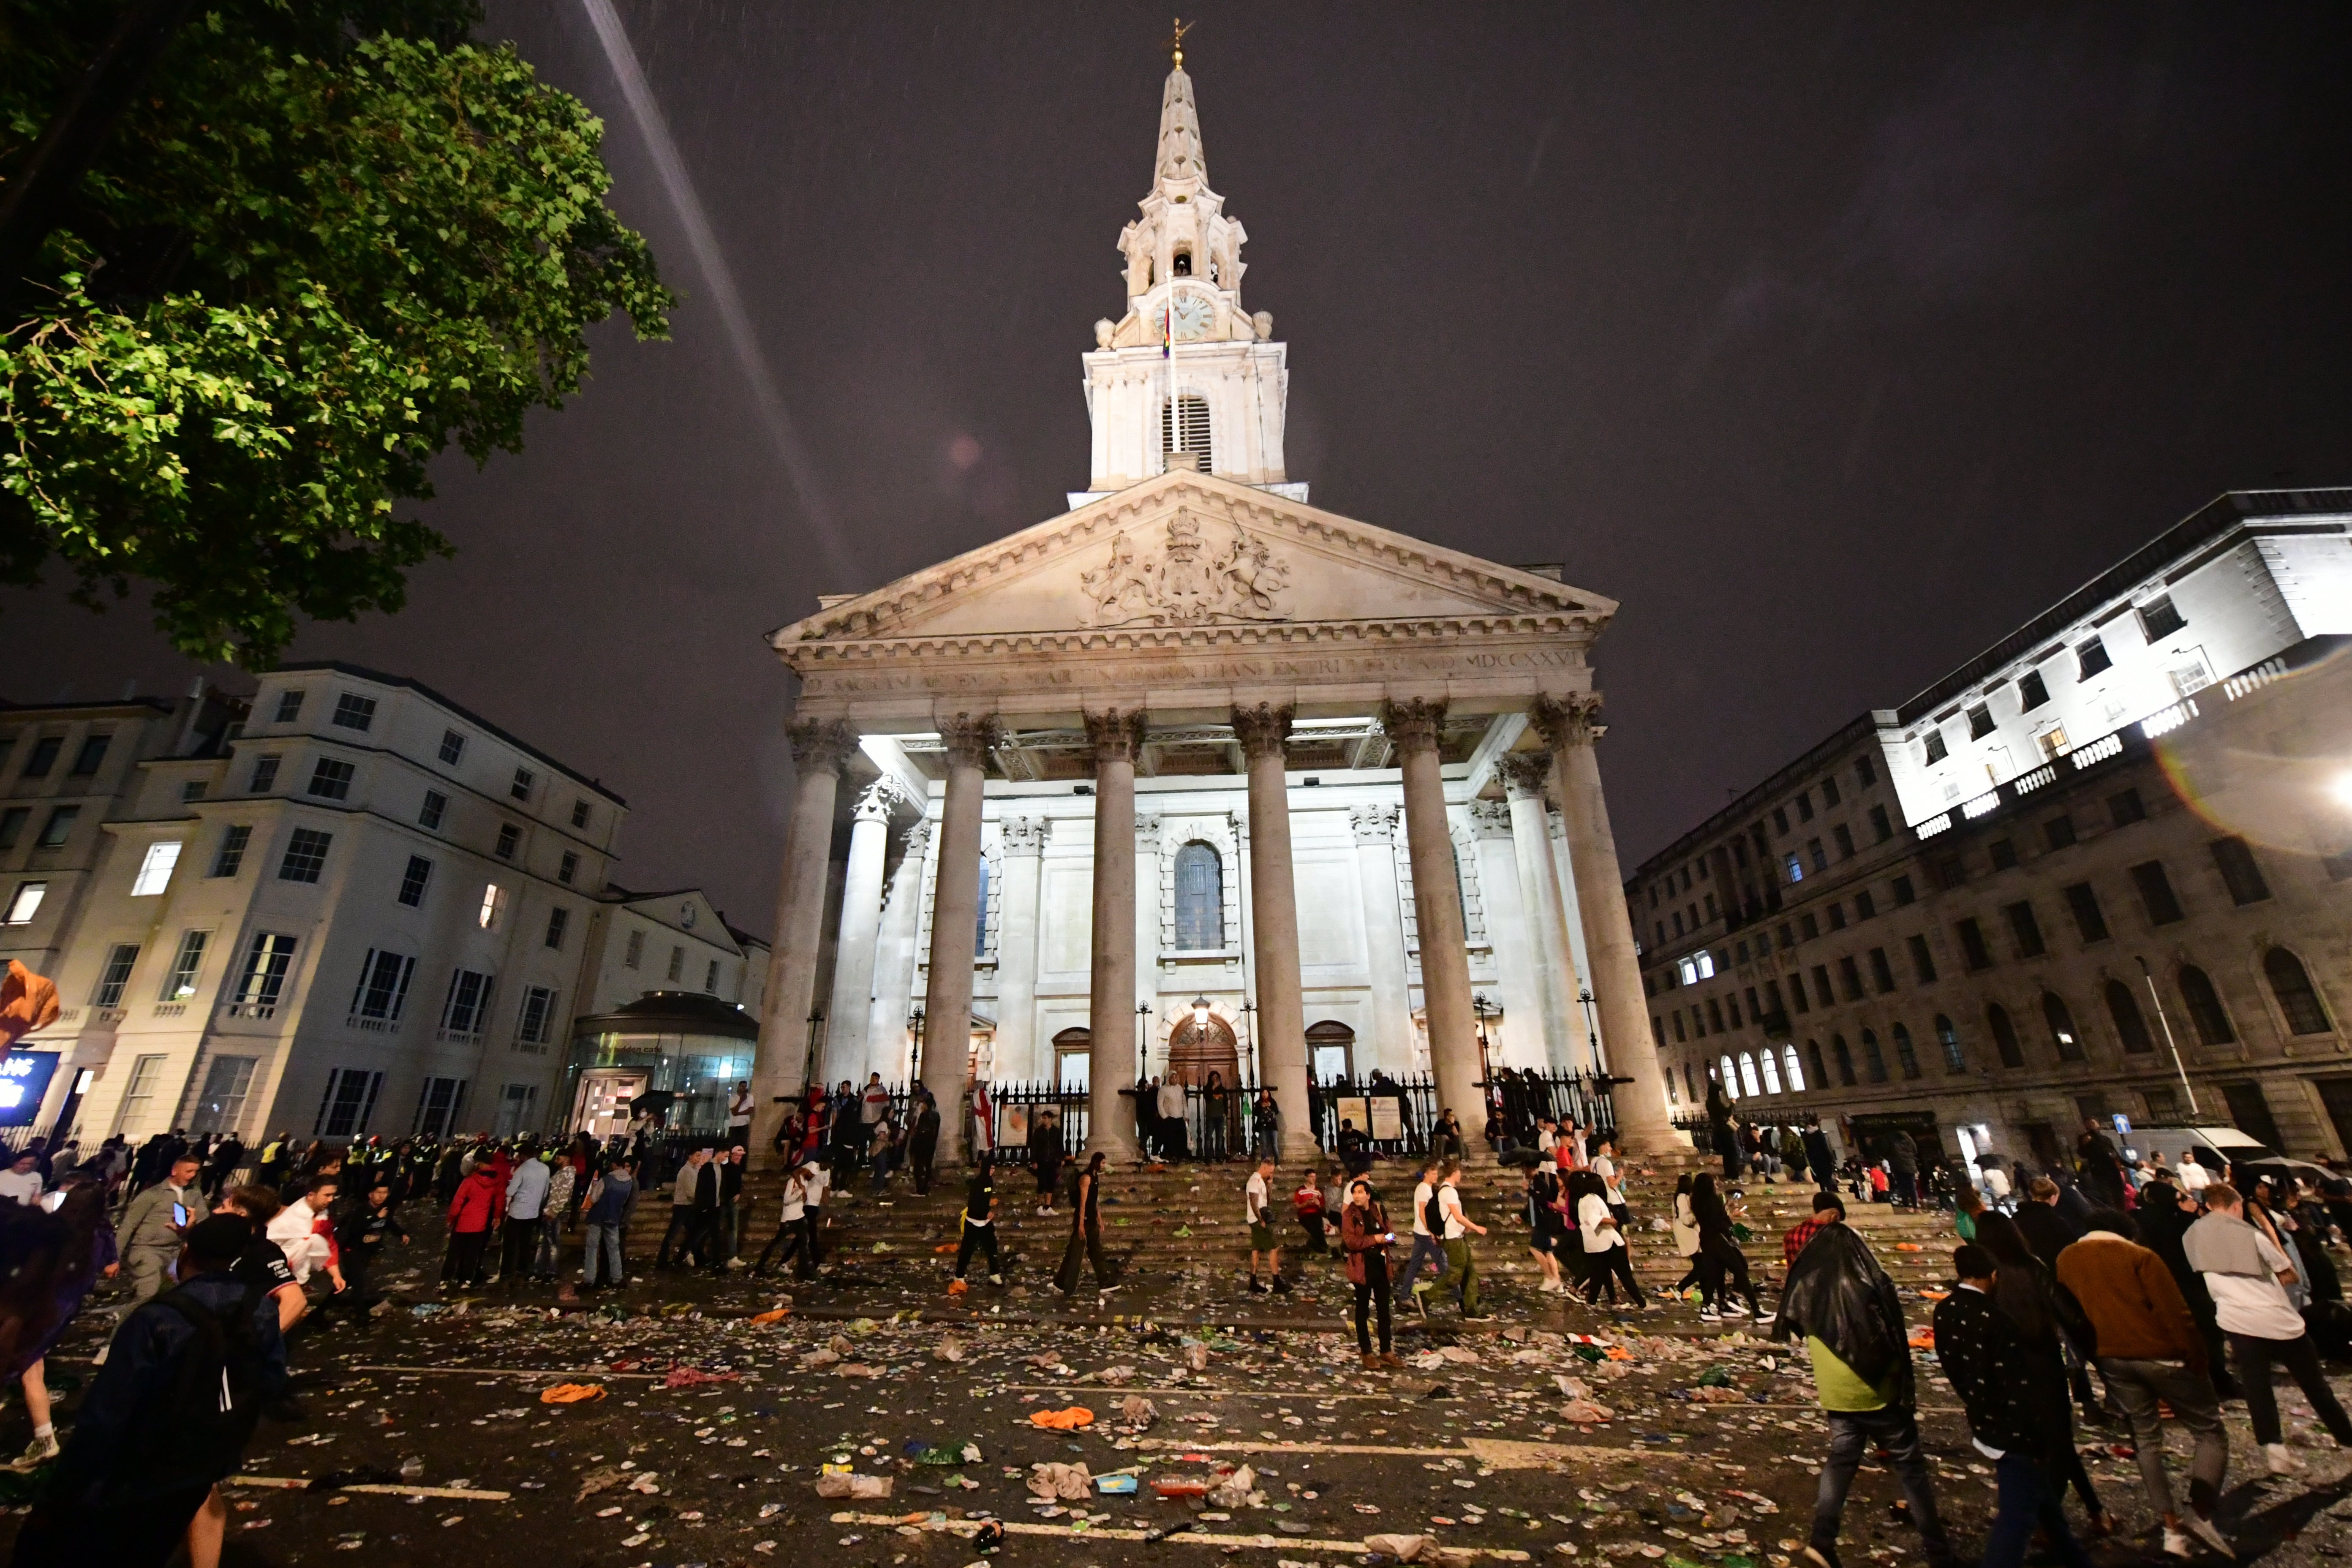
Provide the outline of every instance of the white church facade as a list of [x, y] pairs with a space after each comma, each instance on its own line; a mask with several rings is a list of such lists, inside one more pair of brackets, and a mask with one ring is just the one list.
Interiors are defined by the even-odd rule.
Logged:
[[1259, 1081], [1276, 1094], [1287, 1151], [1307, 1151], [1307, 1080], [1423, 1072], [1475, 1134], [1485, 1079], [1501, 1066], [1612, 1073], [1618, 1125], [1633, 1143], [1675, 1143], [1592, 745], [1601, 733], [1589, 652], [1616, 607], [1552, 568], [1504, 566], [1314, 508], [1283, 466], [1286, 351], [1241, 300], [1243, 229], [1208, 184], [1198, 120], [1181, 55], [1165, 85], [1154, 186], [1122, 237], [1128, 308], [1082, 358], [1094, 437], [1089, 479], [1064, 514], [862, 595], [832, 596], [770, 640], [802, 685], [792, 736], [798, 769], [756, 1083], [765, 1128], [807, 1079], [920, 1078], [952, 1110], [974, 1079], [1085, 1085], [1093, 1147], [1133, 1152], [1118, 1094], [1145, 1076]]

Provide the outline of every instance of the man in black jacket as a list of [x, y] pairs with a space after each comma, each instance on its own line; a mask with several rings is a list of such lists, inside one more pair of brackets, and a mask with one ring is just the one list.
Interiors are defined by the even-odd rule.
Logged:
[[1802, 1140], [1812, 1179], [1817, 1187], [1823, 1192], [1834, 1192], [1836, 1162], [1825, 1132], [1817, 1125], [1805, 1131]]
[[1998, 1504], [1979, 1568], [2019, 1568], [2036, 1529], [2044, 1532], [2051, 1550], [2071, 1568], [2091, 1568], [2091, 1561], [2072, 1534], [2063, 1508], [2064, 1486], [2056, 1477], [2049, 1445], [2071, 1443], [2071, 1427], [2064, 1415], [2066, 1387], [2055, 1363], [2038, 1363], [2021, 1336], [1995, 1306], [1992, 1296], [1997, 1276], [1994, 1259], [1985, 1248], [1969, 1243], [1953, 1255], [1959, 1287], [1936, 1309], [1933, 1323], [1938, 1359], [1966, 1412], [1975, 1448], [1997, 1464]]
[[2027, 1188], [2027, 1201], [2020, 1205], [2014, 1219], [2029, 1247], [2045, 1265], [2054, 1270], [2058, 1254], [2083, 1236], [2084, 1230], [2059, 1211], [2060, 1191], [2057, 1184], [2047, 1176], [2035, 1178]]

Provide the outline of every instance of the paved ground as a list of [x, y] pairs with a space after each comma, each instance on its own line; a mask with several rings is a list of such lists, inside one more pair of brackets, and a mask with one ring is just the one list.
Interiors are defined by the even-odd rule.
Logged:
[[[942, 1294], [946, 1259], [845, 1251], [831, 1276], [794, 1290], [786, 1316], [773, 1283], [671, 1275], [563, 1310], [548, 1287], [449, 1296], [421, 1268], [387, 1280], [398, 1300], [368, 1324], [298, 1333], [303, 1419], [263, 1427], [235, 1497], [231, 1563], [310, 1563], [352, 1550], [375, 1562], [633, 1565], [817, 1561], [845, 1565], [1202, 1563], [1224, 1555], [1279, 1566], [1369, 1562], [1367, 1536], [1427, 1534], [1466, 1568], [1542, 1558], [1781, 1568], [1805, 1529], [1822, 1432], [1803, 1358], [1678, 1310], [1621, 1318], [1536, 1297], [1506, 1275], [1488, 1322], [1407, 1329], [1402, 1370], [1367, 1373], [1337, 1328], [1347, 1290], [1329, 1264], [1310, 1263], [1289, 1298], [1244, 1297], [1221, 1256], [1188, 1271], [1151, 1267], [1117, 1294], [1058, 1302], [1031, 1260], [957, 1304]], [[2232, 1407], [2235, 1453], [2224, 1519], [2245, 1560], [2294, 1565], [2339, 1556], [2352, 1523], [2352, 1479], [2323, 1433], [2298, 1484], [2259, 1483], [2242, 1407]], [[1979, 1542], [1992, 1493], [1946, 1387], [1927, 1370], [1921, 1386], [1941, 1495], [1964, 1552]], [[1866, 1470], [1845, 1519], [1847, 1563], [1911, 1557], [1916, 1535], [1891, 1518], [1892, 1478]], [[1030, 1484], [1041, 1462], [1138, 1474], [1139, 1493], [1038, 1500]], [[2151, 1527], [2132, 1462], [2099, 1449], [2102, 1495], [2135, 1530]], [[820, 1499], [817, 1476], [828, 1462], [891, 1483], [887, 1500]], [[1246, 1494], [1160, 1499], [1156, 1483], [1211, 1489], [1240, 1464], [1253, 1470]], [[52, 1369], [77, 1373], [106, 1326], [95, 1307]], [[1031, 1415], [1077, 1405], [1095, 1416], [1075, 1432], [1039, 1427]], [[1562, 1377], [1613, 1418], [1569, 1422]], [[541, 1394], [565, 1382], [604, 1390], [585, 1404], [543, 1404]], [[2148, 1560], [2151, 1540], [2101, 1546], [2104, 1564]], [[271, 1483], [340, 1475], [361, 1486], [299, 1490]], [[438, 1261], [438, 1239], [420, 1234], [416, 1251], [390, 1267]], [[1010, 1531], [1000, 1549], [970, 1539], [992, 1517]], [[1517, 1248], [1498, 1235], [1483, 1255], [1498, 1266]], [[1130, 1394], [1152, 1406], [1144, 1420], [1122, 1413]], [[0, 1440], [23, 1440], [13, 1409]]]

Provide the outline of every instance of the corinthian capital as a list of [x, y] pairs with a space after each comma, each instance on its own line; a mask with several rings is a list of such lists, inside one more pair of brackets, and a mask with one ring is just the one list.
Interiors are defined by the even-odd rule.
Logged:
[[1023, 816], [1007, 816], [999, 824], [1003, 853], [1008, 857], [1034, 857], [1041, 854], [1050, 828], [1050, 820], [1043, 817]]
[[908, 798], [905, 789], [894, 779], [887, 775], [877, 780], [861, 794], [855, 809], [855, 819], [861, 821], [887, 821], [898, 804]]
[[811, 720], [794, 723], [788, 728], [788, 736], [796, 766], [803, 770], [824, 769], [838, 773], [857, 745], [857, 735], [853, 726], [844, 720]]
[[1295, 708], [1288, 705], [1277, 706], [1268, 703], [1260, 703], [1253, 707], [1236, 706], [1232, 711], [1232, 725], [1246, 757], [1281, 754], [1295, 717]]
[[1447, 710], [1444, 701], [1413, 699], [1385, 703], [1381, 715], [1382, 726], [1402, 753], [1435, 750]]
[[1530, 710], [1530, 720], [1548, 746], [1555, 749], [1575, 745], [1589, 745], [1602, 731], [1596, 720], [1603, 702], [1599, 693], [1586, 692], [1538, 699]]
[[1400, 814], [1398, 806], [1384, 805], [1368, 805], [1351, 808], [1349, 817], [1356, 842], [1360, 844], [1378, 842], [1393, 843]]
[[940, 721], [940, 732], [950, 765], [984, 768], [1002, 737], [1002, 728], [996, 715], [960, 712]]
[[1147, 731], [1147, 717], [1141, 710], [1111, 709], [1097, 712], [1088, 711], [1082, 715], [1095, 761], [1134, 761], [1141, 747]]
[[1544, 752], [1507, 752], [1496, 758], [1496, 767], [1505, 783], [1507, 798], [1511, 800], [1541, 799], [1549, 770], [1549, 757]]
[[1475, 836], [1481, 838], [1508, 838], [1512, 832], [1509, 807], [1505, 802], [1474, 798], [1467, 806]]

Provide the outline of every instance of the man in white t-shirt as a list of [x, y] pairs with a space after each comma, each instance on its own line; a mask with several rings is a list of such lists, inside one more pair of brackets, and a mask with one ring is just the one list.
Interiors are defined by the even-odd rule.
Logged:
[[1420, 1277], [1424, 1265], [1443, 1265], [1444, 1250], [1426, 1225], [1426, 1212], [1434, 1194], [1438, 1163], [1433, 1160], [1424, 1160], [1418, 1171], [1412, 1206], [1412, 1247], [1409, 1264], [1394, 1277], [1394, 1291], [1401, 1304]]
[[1441, 1168], [1434, 1201], [1443, 1227], [1442, 1243], [1447, 1266], [1445, 1273], [1434, 1282], [1420, 1281], [1413, 1286], [1417, 1305], [1427, 1289], [1451, 1288], [1457, 1290], [1465, 1320], [1478, 1320], [1489, 1315], [1478, 1310], [1476, 1269], [1469, 1235], [1486, 1236], [1486, 1228], [1468, 1219], [1458, 1188], [1461, 1160], [1449, 1157]]
[[1265, 1294], [1268, 1288], [1260, 1282], [1258, 1271], [1261, 1254], [1267, 1258], [1272, 1291], [1286, 1294], [1289, 1289], [1280, 1271], [1280, 1250], [1274, 1230], [1270, 1204], [1275, 1161], [1262, 1156], [1245, 1185], [1244, 1201], [1251, 1251], [1249, 1292]]
[[0, 1202], [14, 1201], [21, 1205], [31, 1206], [38, 1204], [43, 1189], [37, 1154], [26, 1152], [19, 1154], [5, 1171], [0, 1171]]
[[2352, 1447], [2352, 1420], [2330, 1389], [2315, 1347], [2284, 1286], [2297, 1281], [2288, 1256], [2266, 1232], [2245, 1220], [2241, 1194], [2231, 1184], [2210, 1183], [2204, 1196], [2209, 1212], [2182, 1235], [2187, 1262], [2202, 1276], [2214, 1304], [2219, 1327], [2227, 1335], [2237, 1374], [2243, 1388], [2256, 1443], [2263, 1448], [2271, 1475], [2284, 1475], [2303, 1468], [2285, 1447], [2273, 1385], [2273, 1365], [2284, 1363], [2340, 1447]]
[[749, 1132], [754, 1114], [756, 1101], [747, 1079], [735, 1084], [729, 1105], [730, 1144], [744, 1143], [748, 1145]]
[[2203, 1193], [2212, 1181], [2211, 1174], [2203, 1164], [2195, 1158], [2193, 1151], [2184, 1150], [2177, 1170], [2179, 1185], [2185, 1193], [2194, 1195]]

